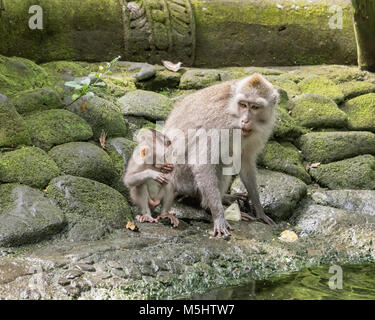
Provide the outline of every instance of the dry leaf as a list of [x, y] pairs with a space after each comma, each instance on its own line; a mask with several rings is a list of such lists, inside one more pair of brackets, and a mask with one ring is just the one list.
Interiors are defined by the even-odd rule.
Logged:
[[168, 61], [162, 61], [163, 64], [165, 68], [171, 71], [176, 72], [180, 70], [181, 68], [182, 62], [178, 62], [177, 64], [173, 64], [172, 62]]
[[84, 100], [81, 105], [80, 109], [82, 112], [86, 111], [86, 103]]
[[99, 71], [105, 70], [104, 69], [104, 67], [103, 66], [99, 66]]
[[99, 139], [101, 147], [104, 149], [106, 149], [106, 137], [107, 135], [105, 131], [103, 129], [101, 135]]
[[318, 162], [316, 163], [312, 163], [314, 164], [308, 165], [306, 167], [306, 171], [309, 172], [311, 168], [316, 168], [322, 163]]
[[283, 242], [294, 242], [298, 240], [298, 237], [296, 233], [292, 231], [288, 230], [284, 230], [280, 235], [279, 240]]
[[129, 221], [128, 222], [126, 226], [126, 229], [128, 229], [132, 231], [137, 232], [140, 230], [138, 228], [133, 222]]

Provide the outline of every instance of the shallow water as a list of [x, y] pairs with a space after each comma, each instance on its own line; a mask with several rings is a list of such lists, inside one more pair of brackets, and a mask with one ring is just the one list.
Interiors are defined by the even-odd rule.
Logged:
[[[212, 299], [235, 300], [239, 299], [248, 300], [262, 300], [295, 299], [304, 300], [308, 299], [319, 300], [353, 299], [375, 299], [375, 264], [360, 264], [358, 265], [351, 265], [341, 266], [342, 270], [342, 289], [338, 288], [340, 284], [338, 280], [340, 271], [330, 270], [330, 266], [324, 266], [313, 268], [307, 268], [295, 273], [280, 276], [264, 280], [254, 281], [242, 286], [216, 289], [202, 295], [193, 296], [193, 299]], [[329, 284], [336, 286], [336, 289], [331, 289]]]

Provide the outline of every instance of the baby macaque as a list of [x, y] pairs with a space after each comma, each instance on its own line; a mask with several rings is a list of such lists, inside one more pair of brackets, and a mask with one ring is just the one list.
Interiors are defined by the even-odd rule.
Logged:
[[[172, 225], [177, 228], [179, 221], [170, 211], [174, 198], [174, 191], [172, 183], [169, 180], [169, 173], [173, 171], [174, 166], [169, 162], [171, 154], [170, 140], [160, 132], [155, 130], [148, 129], [142, 130], [138, 136], [138, 145], [130, 159], [126, 173], [124, 177], [124, 182], [130, 189], [130, 194], [132, 201], [141, 209], [141, 214], [135, 217], [140, 223], [147, 222], [155, 223], [162, 219], [170, 219]], [[151, 211], [161, 203], [161, 215], [157, 218], [152, 218]]]

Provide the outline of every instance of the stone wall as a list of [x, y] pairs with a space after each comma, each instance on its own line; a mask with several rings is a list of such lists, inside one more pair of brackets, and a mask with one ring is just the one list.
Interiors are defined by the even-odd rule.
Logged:
[[[126, 60], [160, 63], [161, 59], [178, 60], [189, 66], [209, 67], [255, 65], [295, 65], [318, 64], [356, 64], [356, 47], [352, 21], [352, 8], [349, 0], [321, 1], [268, 0], [264, 1], [248, 0], [137, 0], [131, 2], [124, 0], [3, 0], [5, 10], [0, 13], [0, 54], [11, 56], [21, 56], [40, 62], [63, 60], [107, 61], [120, 54]], [[43, 8], [43, 30], [29, 30], [28, 23], [31, 16], [28, 12], [30, 6], [38, 4]], [[330, 29], [329, 24], [330, 18], [334, 13], [330, 12], [331, 5], [340, 5], [343, 11], [343, 29]]]

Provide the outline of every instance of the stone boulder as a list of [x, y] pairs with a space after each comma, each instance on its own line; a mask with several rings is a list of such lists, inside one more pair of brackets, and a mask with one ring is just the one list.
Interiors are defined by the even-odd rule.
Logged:
[[188, 90], [191, 89], [200, 89], [214, 84], [222, 80], [221, 75], [222, 77], [223, 71], [211, 69], [192, 69], [187, 71], [182, 75], [179, 86], [180, 89]]
[[126, 222], [132, 218], [131, 210], [125, 198], [116, 190], [104, 184], [85, 178], [67, 175], [53, 179], [47, 187], [47, 193], [50, 198], [54, 200], [63, 211], [66, 217], [68, 224], [68, 228], [66, 236], [70, 241], [97, 240], [101, 238], [114, 229], [125, 228]]
[[310, 175], [321, 185], [330, 189], [366, 189], [370, 190], [375, 189], [375, 157], [368, 155], [363, 155], [340, 161], [320, 165], [316, 168], [310, 168]]
[[69, 106], [66, 109], [76, 114], [85, 120], [92, 127], [94, 140], [99, 138], [103, 130], [107, 133], [107, 137], [127, 136], [127, 126], [119, 107], [110, 101], [104, 99], [96, 96], [95, 96], [85, 101], [79, 99]]
[[[266, 213], [278, 220], [285, 220], [291, 216], [298, 203], [307, 193], [307, 187], [305, 183], [296, 178], [279, 172], [275, 172], [267, 170], [258, 170], [257, 178], [257, 182], [261, 203]], [[241, 181], [240, 178], [236, 178], [231, 187], [231, 193], [242, 193], [246, 192], [246, 188]]]
[[308, 128], [342, 128], [347, 126], [347, 115], [339, 109], [337, 105], [334, 101], [327, 97], [315, 94], [305, 94], [300, 96], [293, 101], [294, 106], [292, 110], [292, 117], [301, 125]]
[[293, 140], [297, 138], [303, 134], [306, 133], [306, 129], [302, 128], [289, 114], [287, 110], [279, 106], [277, 108], [277, 116], [275, 124], [273, 131], [272, 137], [276, 139]]
[[37, 242], [45, 239], [61, 231], [65, 224], [64, 213], [48, 199], [43, 192], [39, 191], [27, 186], [15, 184], [4, 184], [0, 186], [0, 246], [17, 246]]
[[33, 144], [45, 150], [49, 150], [52, 146], [70, 142], [90, 139], [93, 135], [92, 129], [86, 121], [75, 114], [66, 110], [53, 109], [26, 115], [24, 118], [28, 129], [30, 133]]
[[375, 92], [375, 83], [374, 83], [367, 81], [349, 81], [351, 82], [346, 82], [339, 85], [339, 86], [342, 91], [344, 95], [345, 100], [354, 98], [358, 96], [370, 93]]
[[87, 178], [111, 185], [117, 176], [117, 171], [109, 155], [102, 149], [92, 143], [84, 142], [73, 142], [57, 146], [51, 149], [48, 154], [57, 164], [63, 174], [83, 177]]
[[375, 132], [375, 93], [370, 93], [352, 99], [348, 101], [343, 105], [341, 109], [348, 115], [349, 128], [355, 130], [366, 130], [370, 131]]
[[55, 162], [49, 157], [45, 151], [36, 147], [25, 147], [20, 149], [13, 151], [0, 154], [0, 182], [7, 183], [15, 182], [32, 186], [38, 188], [44, 188], [49, 182], [53, 178], [59, 175], [60, 171]]
[[331, 99], [338, 104], [344, 100], [344, 96], [339, 86], [337, 86], [334, 82], [330, 80], [325, 77], [316, 76], [312, 76], [305, 79], [298, 83], [303, 93], [319, 94]]
[[330, 162], [352, 157], [363, 154], [375, 154], [375, 134], [368, 132], [352, 131], [354, 132], [316, 132], [302, 135], [298, 141], [299, 146], [303, 153], [304, 157], [307, 161], [314, 162], [328, 163]]

